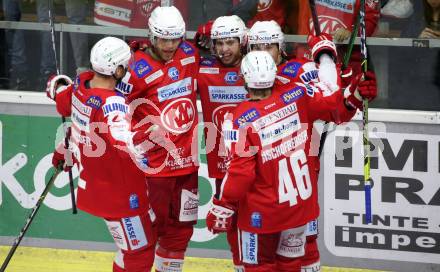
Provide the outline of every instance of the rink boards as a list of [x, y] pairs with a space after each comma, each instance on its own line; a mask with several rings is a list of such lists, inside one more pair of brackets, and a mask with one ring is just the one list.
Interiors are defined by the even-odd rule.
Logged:
[[[335, 267], [349, 267], [405, 271], [440, 271], [440, 155], [440, 115], [436, 112], [405, 111], [370, 109], [370, 135], [373, 145], [379, 148], [372, 150], [371, 174], [374, 184], [372, 192], [373, 224], [367, 225], [362, 219], [364, 204], [362, 187], [363, 167], [360, 121], [354, 121], [329, 132], [324, 151], [319, 184], [321, 211], [319, 230], [319, 239], [323, 265]], [[8, 245], [17, 234], [51, 174], [51, 156], [57, 132], [60, 128], [60, 119], [56, 114], [53, 104], [41, 93], [0, 92], [0, 244]], [[110, 251], [114, 248], [104, 223], [100, 220], [81, 212], [72, 216], [67, 174], [63, 174], [57, 180], [27, 235], [24, 244], [37, 247], [100, 250]], [[213, 235], [206, 230], [204, 222], [212, 193], [213, 181], [208, 178], [206, 165], [203, 156], [199, 173], [200, 201], [199, 220], [190, 246], [189, 255], [200, 257], [229, 258], [224, 236]], [[360, 114], [355, 119], [360, 120]]]

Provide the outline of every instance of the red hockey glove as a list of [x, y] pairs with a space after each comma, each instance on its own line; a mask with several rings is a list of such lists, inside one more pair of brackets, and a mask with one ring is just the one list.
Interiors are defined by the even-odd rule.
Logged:
[[53, 167], [56, 168], [62, 169], [66, 172], [69, 172], [73, 166], [73, 165], [77, 163], [77, 161], [72, 154], [72, 153], [65, 148], [64, 143], [60, 143], [54, 151], [53, 153], [52, 162]]
[[68, 76], [64, 75], [52, 75], [48, 78], [47, 82], [46, 93], [47, 97], [48, 97], [55, 101], [56, 99], [56, 95], [66, 89], [68, 85], [72, 84], [73, 82]]
[[[131, 141], [128, 145], [129, 152], [133, 154], [136, 160], [143, 168], [147, 166], [147, 162], [148, 162], [146, 154], [149, 150], [151, 152], [154, 148], [161, 147], [166, 147], [169, 141], [167, 138], [166, 131], [158, 125], [155, 124], [151, 126], [146, 130], [134, 132], [132, 136]], [[170, 151], [172, 148], [170, 146]]]
[[307, 39], [308, 45], [312, 52], [312, 57], [315, 62], [319, 63], [319, 56], [324, 53], [330, 54], [329, 55], [336, 61], [337, 57], [337, 54], [336, 47], [333, 41], [332, 36], [326, 33], [324, 33], [318, 36], [309, 35]]
[[346, 98], [346, 102], [350, 107], [354, 108], [363, 109], [362, 99], [368, 99], [368, 101], [372, 101], [377, 95], [377, 85], [375, 75], [373, 71], [368, 71], [364, 74], [360, 74], [356, 75], [352, 81], [350, 86], [344, 91], [344, 95]]
[[210, 49], [211, 39], [211, 31], [213, 23], [212, 19], [205, 24], [199, 26], [196, 33], [195, 38], [195, 43], [200, 49], [204, 49], [205, 50]]
[[353, 78], [353, 71], [351, 66], [347, 66], [344, 70], [340, 70], [342, 69], [342, 65], [338, 64], [340, 72], [341, 82], [341, 88], [343, 89], [347, 88], [350, 84]]
[[148, 39], [136, 39], [134, 40], [130, 40], [128, 43], [129, 46], [133, 52], [135, 52], [139, 50], [143, 50], [142, 51], [148, 48], [151, 48], [152, 46], [151, 41]]
[[225, 203], [220, 200], [213, 198], [212, 202], [212, 206], [206, 217], [206, 223], [208, 230], [215, 234], [216, 233], [226, 232], [231, 229], [233, 220], [234, 213], [234, 209], [232, 206]]

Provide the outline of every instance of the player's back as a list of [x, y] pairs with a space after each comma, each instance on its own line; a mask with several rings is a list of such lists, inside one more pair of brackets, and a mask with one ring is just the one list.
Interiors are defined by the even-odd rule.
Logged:
[[[147, 190], [143, 172], [137, 168], [127, 151], [120, 150], [126, 145], [123, 133], [113, 133], [112, 124], [118, 126], [117, 122], [127, 125], [125, 133], [129, 133], [128, 123], [123, 119], [128, 111], [128, 107], [123, 96], [112, 90], [97, 88], [91, 88], [89, 82], [94, 77], [94, 72], [87, 72], [82, 74], [75, 80], [75, 84], [70, 86], [65, 95], [70, 94], [71, 100], [72, 139], [71, 147], [78, 162], [80, 172], [78, 183], [78, 208], [97, 216], [106, 217], [121, 217], [135, 215], [148, 210]], [[69, 103], [64, 103], [66, 107]]]
[[[250, 100], [240, 104], [234, 113], [233, 125], [239, 136], [235, 138], [233, 157], [228, 172], [240, 171], [255, 177], [253, 184], [244, 199], [240, 201], [239, 210], [239, 225], [241, 229], [256, 233], [270, 233], [302, 225], [318, 216], [319, 210], [317, 203], [316, 173], [308, 170], [313, 169], [307, 153], [312, 125], [315, 118], [308, 109], [309, 96], [306, 88], [295, 84], [288, 84], [275, 87], [270, 97], [264, 100], [254, 101]], [[235, 156], [247, 156], [258, 150], [254, 157], [255, 163], [254, 169], [244, 169]], [[240, 186], [240, 180], [237, 180], [236, 186]]]

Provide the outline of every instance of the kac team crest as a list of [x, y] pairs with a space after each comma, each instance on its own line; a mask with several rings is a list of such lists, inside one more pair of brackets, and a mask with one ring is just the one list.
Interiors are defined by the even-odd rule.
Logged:
[[195, 120], [195, 116], [197, 113], [194, 105], [190, 99], [186, 98], [182, 98], [174, 101], [167, 105], [164, 109], [161, 114], [161, 121], [165, 128], [169, 131], [177, 134], [181, 134], [186, 132], [190, 130]]

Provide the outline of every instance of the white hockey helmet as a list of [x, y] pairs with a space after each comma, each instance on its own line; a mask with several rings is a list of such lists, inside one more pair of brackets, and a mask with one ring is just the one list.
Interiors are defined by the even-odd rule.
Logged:
[[253, 24], [248, 33], [248, 51], [251, 51], [251, 46], [255, 44], [270, 44], [277, 43], [280, 50], [284, 51], [284, 34], [281, 29], [280, 25], [276, 21], [273, 20], [269, 21], [258, 21]]
[[214, 22], [211, 29], [211, 40], [219, 39], [224, 38], [229, 38], [238, 37], [241, 45], [244, 46], [246, 42], [247, 29], [242, 19], [236, 15], [229, 16], [222, 16], [217, 18]]
[[107, 75], [113, 75], [116, 71], [116, 69], [120, 66], [127, 68], [132, 57], [130, 48], [127, 43], [122, 40], [118, 38], [112, 37], [105, 37], [97, 42], [93, 47], [90, 54], [90, 59], [91, 65], [94, 71], [100, 74]]
[[268, 52], [264, 51], [251, 51], [244, 57], [241, 63], [241, 72], [248, 87], [255, 89], [263, 89], [272, 87], [274, 83], [277, 71], [276, 65], [272, 57]]
[[156, 37], [166, 39], [171, 39], [182, 38], [185, 34], [185, 23], [182, 16], [180, 12], [177, 8], [173, 6], [166, 7], [157, 6], [152, 12], [148, 20], [148, 25], [151, 33], [151, 37]]

